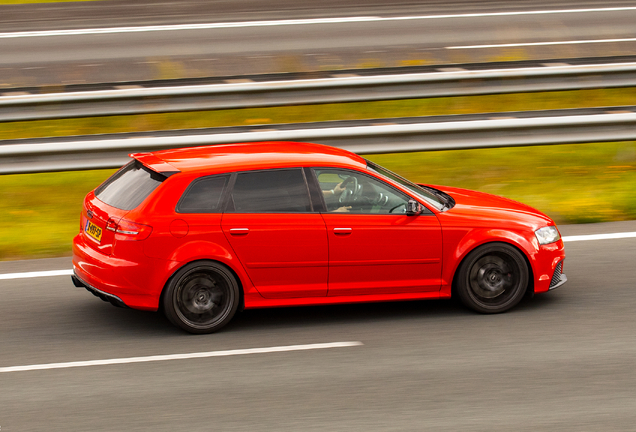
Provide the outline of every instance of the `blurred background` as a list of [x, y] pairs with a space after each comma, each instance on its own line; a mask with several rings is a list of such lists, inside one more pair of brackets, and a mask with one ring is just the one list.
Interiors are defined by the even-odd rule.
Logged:
[[[90, 0], [86, 1], [0, 0], [0, 431], [166, 430], [291, 431], [629, 431], [636, 423], [634, 256], [636, 224], [636, 3], [632, 0], [394, 0]], [[568, 285], [524, 301], [511, 312], [490, 317], [469, 312], [450, 301], [368, 304], [243, 311], [219, 334], [186, 336], [158, 314], [112, 307], [70, 284], [71, 240], [78, 231], [82, 199], [124, 163], [127, 152], [153, 150], [134, 146], [154, 138], [175, 147], [180, 137], [198, 135], [270, 134], [362, 126], [393, 130], [418, 124], [423, 131], [404, 138], [392, 133], [355, 139], [361, 154], [416, 182], [474, 189], [508, 197], [536, 207], [556, 220], [566, 241]], [[129, 364], [126, 358], [346, 341], [357, 342], [349, 347]], [[121, 364], [14, 372], [6, 367], [121, 358]], [[105, 141], [125, 147], [118, 152], [100, 150]], [[326, 79], [340, 84], [330, 89], [322, 87]], [[381, 78], [395, 85], [370, 85]], [[407, 74], [420, 77], [405, 83]]]

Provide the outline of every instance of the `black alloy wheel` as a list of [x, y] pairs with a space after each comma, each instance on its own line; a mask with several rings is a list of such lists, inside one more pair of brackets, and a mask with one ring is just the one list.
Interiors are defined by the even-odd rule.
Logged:
[[528, 266], [522, 254], [514, 247], [505, 243], [492, 243], [480, 247], [473, 251], [466, 257], [461, 266], [457, 278], [457, 292], [463, 304], [472, 309], [482, 313], [498, 313], [503, 312], [515, 306], [523, 297], [528, 287], [529, 275]]
[[163, 300], [164, 313], [173, 324], [191, 333], [198, 334], [211, 333], [220, 329], [230, 321], [236, 312], [239, 304], [239, 287], [235, 277], [224, 265], [211, 261], [199, 261], [187, 265], [180, 269], [171, 279], [167, 285]]

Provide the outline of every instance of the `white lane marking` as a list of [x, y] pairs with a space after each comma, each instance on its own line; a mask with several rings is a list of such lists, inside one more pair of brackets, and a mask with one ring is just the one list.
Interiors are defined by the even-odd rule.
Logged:
[[67, 362], [61, 363], [37, 364], [33, 365], [4, 367], [0, 368], [0, 373], [55, 369], [122, 364], [189, 359], [232, 356], [242, 355], [272, 353], [296, 351], [351, 347], [364, 345], [358, 341], [351, 342], [339, 342], [284, 346], [220, 351], [203, 352], [180, 354], [147, 356], [141, 357], [120, 358], [99, 360]]
[[299, 25], [324, 24], [360, 22], [368, 22], [380, 20], [383, 18], [368, 16], [366, 17], [327, 18], [321, 19], [307, 19], [263, 21], [234, 22], [193, 24], [171, 25], [164, 25], [129, 27], [95, 28], [67, 30], [33, 31], [14, 32], [0, 33], [0, 39], [13, 38], [57, 36], [95, 35], [102, 34], [134, 33], [166, 31], [201, 30], [217, 29], [280, 26]]
[[[623, 232], [621, 233], [595, 234], [591, 235], [562, 236], [562, 240], [565, 242], [586, 241], [615, 239], [630, 238], [636, 238], [636, 232]], [[67, 276], [73, 274], [73, 270], [56, 270], [50, 271], [28, 272], [18, 273], [0, 274], [0, 280], [32, 278], [54, 276]]]
[[516, 43], [497, 44], [485, 45], [450, 46], [445, 47], [445, 49], [453, 50], [456, 49], [474, 49], [495, 48], [512, 47], [535, 46], [567, 45], [578, 44], [596, 44], [605, 43], [628, 42], [632, 42], [636, 41], [636, 38], [620, 38], [618, 39], [585, 40], [556, 41], [550, 42], [538, 42]]
[[621, 233], [598, 234], [590, 235], [585, 235], [567, 236], [561, 238], [565, 242], [585, 241], [598, 240], [614, 239], [629, 238], [636, 238], [636, 232], [625, 232]]
[[97, 28], [87, 29], [37, 31], [29, 31], [0, 33], [0, 38], [11, 38], [82, 35], [145, 32], [214, 29], [279, 26], [367, 22], [417, 20], [492, 17], [501, 17], [531, 15], [614, 12], [635, 11], [636, 7], [611, 7], [605, 8], [570, 9], [498, 12], [456, 14], [388, 17], [370, 16], [286, 20], [258, 21], [212, 23], [171, 25], [165, 25], [130, 27]]
[[16, 279], [31, 278], [43, 277], [56, 276], [64, 276], [73, 274], [73, 270], [69, 269], [65, 270], [41, 271], [33, 272], [11, 273], [7, 274], [0, 274], [0, 280]]

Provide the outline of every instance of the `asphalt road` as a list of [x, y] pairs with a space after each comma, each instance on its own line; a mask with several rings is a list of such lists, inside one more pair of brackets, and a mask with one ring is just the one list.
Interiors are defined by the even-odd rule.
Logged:
[[[491, 15], [503, 12], [543, 11], [634, 6], [633, 1], [546, 2], [461, 1], [405, 2], [387, 3], [374, 0], [345, 2], [331, 0], [302, 2], [209, 1], [164, 2], [144, 0], [134, 2], [114, 1], [28, 5], [0, 6], [0, 88], [27, 86], [204, 76], [224, 76], [260, 73], [323, 70], [377, 66], [486, 62], [519, 59], [555, 59], [634, 54], [636, 47], [633, 23], [636, 19], [636, 10], [594, 11], [531, 15]], [[251, 25], [246, 27], [191, 29], [177, 28], [167, 31], [66, 35], [47, 34], [8, 38], [1, 36], [17, 32], [155, 25], [173, 25], [302, 19], [361, 17], [417, 17], [421, 19], [317, 23], [297, 23], [293, 25]]]
[[384, 0], [302, 0], [136, 0], [103, 0], [99, 1], [4, 5], [0, 6], [0, 31], [42, 30], [101, 27], [244, 21], [374, 15], [389, 16], [459, 13], [481, 13], [514, 11], [598, 8], [633, 6], [633, 0], [397, 0], [389, 2]]
[[[358, 341], [364, 345], [339, 348], [140, 363], [0, 373], [0, 426], [2, 431], [149, 430], [217, 430], [442, 431], [633, 430], [636, 419], [636, 294], [634, 290], [636, 238], [566, 243], [565, 271], [570, 282], [553, 292], [522, 301], [521, 305], [509, 313], [489, 317], [469, 312], [451, 301], [434, 301], [245, 311], [220, 333], [195, 337], [177, 330], [158, 314], [114, 308], [71, 284], [68, 276], [0, 281], [0, 368], [11, 366], [333, 342]], [[69, 258], [0, 264], [0, 273], [69, 268]], [[564, 235], [636, 231], [636, 222], [560, 227]]]

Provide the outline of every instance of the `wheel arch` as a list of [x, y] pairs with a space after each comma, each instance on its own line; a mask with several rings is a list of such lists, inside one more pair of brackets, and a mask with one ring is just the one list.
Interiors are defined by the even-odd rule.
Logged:
[[[513, 241], [510, 236], [503, 236], [499, 235], [486, 238], [482, 237], [481, 239], [469, 238], [464, 239], [456, 249], [458, 256], [455, 261], [455, 265], [452, 271], [451, 284], [451, 297], [456, 299], [457, 280], [458, 274], [468, 256], [474, 251], [480, 248], [498, 243], [505, 244], [514, 248], [521, 254], [527, 266], [528, 272], [528, 285], [526, 289], [526, 294], [530, 293], [534, 293], [534, 276], [535, 272], [528, 251], [524, 246], [532, 246], [522, 235], [515, 234], [513, 238], [516, 240], [522, 239], [522, 241]], [[511, 234], [504, 231], [503, 233]]]
[[239, 302], [238, 311], [242, 311], [244, 308], [244, 302], [245, 290], [243, 281], [236, 270], [230, 265], [223, 260], [219, 260], [218, 257], [198, 257], [200, 258], [195, 258], [189, 261], [180, 262], [179, 265], [175, 266], [169, 276], [164, 282], [160, 296], [159, 303], [159, 310], [163, 310], [165, 294], [168, 286], [170, 283], [181, 269], [191, 264], [198, 263], [212, 263], [219, 264], [227, 269], [233, 276], [236, 280], [239, 290]]

